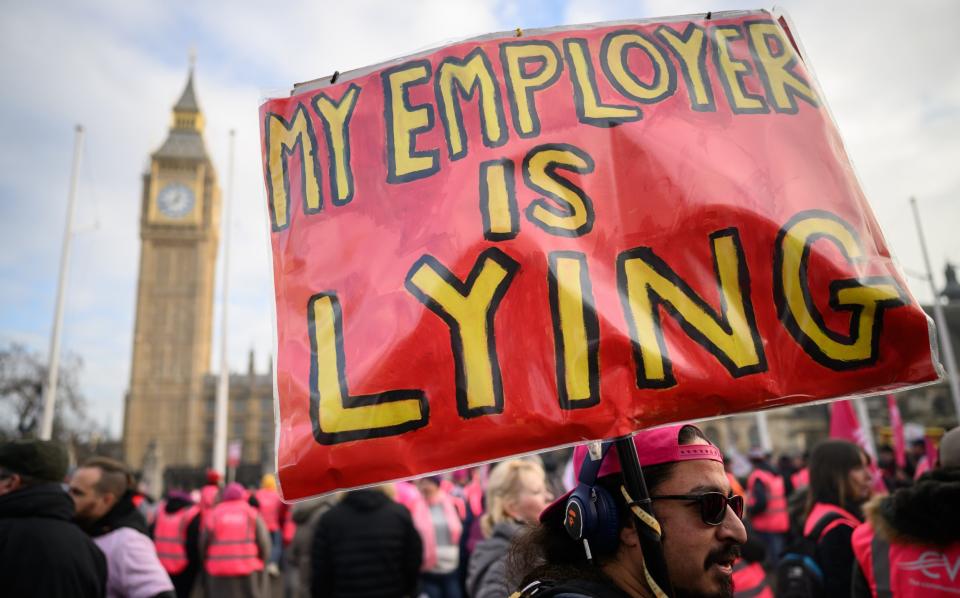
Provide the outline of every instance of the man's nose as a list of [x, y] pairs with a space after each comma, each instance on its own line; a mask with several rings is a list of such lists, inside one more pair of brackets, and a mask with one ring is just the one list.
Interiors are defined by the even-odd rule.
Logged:
[[747, 539], [747, 534], [742, 520], [728, 507], [726, 510], [726, 514], [724, 519], [720, 526], [717, 526], [717, 530], [718, 538], [722, 540], [731, 541], [737, 544], [744, 544]]

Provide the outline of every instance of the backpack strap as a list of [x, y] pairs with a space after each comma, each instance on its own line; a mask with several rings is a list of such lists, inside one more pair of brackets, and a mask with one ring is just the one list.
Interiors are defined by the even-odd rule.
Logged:
[[840, 513], [834, 512], [829, 512], [821, 517], [809, 534], [804, 537], [811, 539], [818, 544], [826, 530], [826, 528], [836, 521], [846, 519]]

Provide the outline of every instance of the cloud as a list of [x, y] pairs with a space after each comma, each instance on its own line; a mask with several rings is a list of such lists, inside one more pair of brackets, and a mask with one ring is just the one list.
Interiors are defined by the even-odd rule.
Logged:
[[[256, 348], [262, 370], [272, 347], [272, 283], [259, 151], [257, 107], [267, 91], [288, 88], [291, 83], [382, 61], [456, 38], [482, 34], [499, 28], [493, 2], [423, 2], [414, 7], [381, 2], [306, 3], [275, 10], [260, 2], [208, 3], [131, 3], [101, 0], [77, 5], [66, 2], [21, 4], [7, 8], [0, 29], [1, 72], [6, 89], [0, 112], [0, 158], [6, 166], [0, 180], [0, 228], [5, 250], [0, 253], [0, 328], [4, 340], [20, 340], [45, 353], [54, 306], [75, 122], [85, 126], [75, 221], [80, 233], [73, 235], [63, 333], [63, 351], [83, 355], [85, 366], [79, 381], [98, 413], [109, 413], [114, 426], [121, 424], [122, 398], [128, 385], [138, 265], [141, 177], [150, 154], [164, 140], [172, 109], [185, 81], [188, 46], [197, 47], [197, 93], [207, 116], [206, 145], [217, 169], [222, 193], [227, 196], [228, 130], [236, 129], [230, 272], [229, 356], [232, 369], [246, 369], [248, 350]], [[213, 347], [219, 347], [222, 259], [218, 261]], [[219, 367], [219, 356], [213, 351], [211, 371]]]

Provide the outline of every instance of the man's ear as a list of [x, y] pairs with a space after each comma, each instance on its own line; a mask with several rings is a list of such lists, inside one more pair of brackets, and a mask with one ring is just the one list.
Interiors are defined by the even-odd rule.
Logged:
[[106, 492], [101, 495], [101, 498], [104, 504], [111, 508], [119, 501], [116, 495], [110, 492]]
[[620, 543], [625, 546], [633, 548], [640, 546], [639, 538], [636, 529], [632, 526], [622, 527], [620, 531]]
[[5, 491], [11, 492], [20, 488], [23, 486], [22, 479], [21, 475], [17, 473], [11, 473], [6, 479], [10, 481]]

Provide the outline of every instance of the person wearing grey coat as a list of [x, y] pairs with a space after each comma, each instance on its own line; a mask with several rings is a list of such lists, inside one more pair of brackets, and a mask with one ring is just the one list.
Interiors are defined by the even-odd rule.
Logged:
[[323, 497], [300, 502], [293, 506], [292, 518], [297, 527], [291, 542], [284, 553], [285, 563], [285, 598], [309, 598], [311, 594], [311, 551], [317, 523], [322, 515], [337, 502], [339, 495], [328, 495]]
[[495, 525], [489, 538], [482, 541], [477, 545], [470, 557], [466, 585], [467, 595], [471, 598], [504, 598], [510, 595], [515, 588], [516, 583], [512, 583], [507, 580], [506, 564], [507, 555], [511, 541], [523, 528], [521, 524], [511, 520], [504, 520]]

